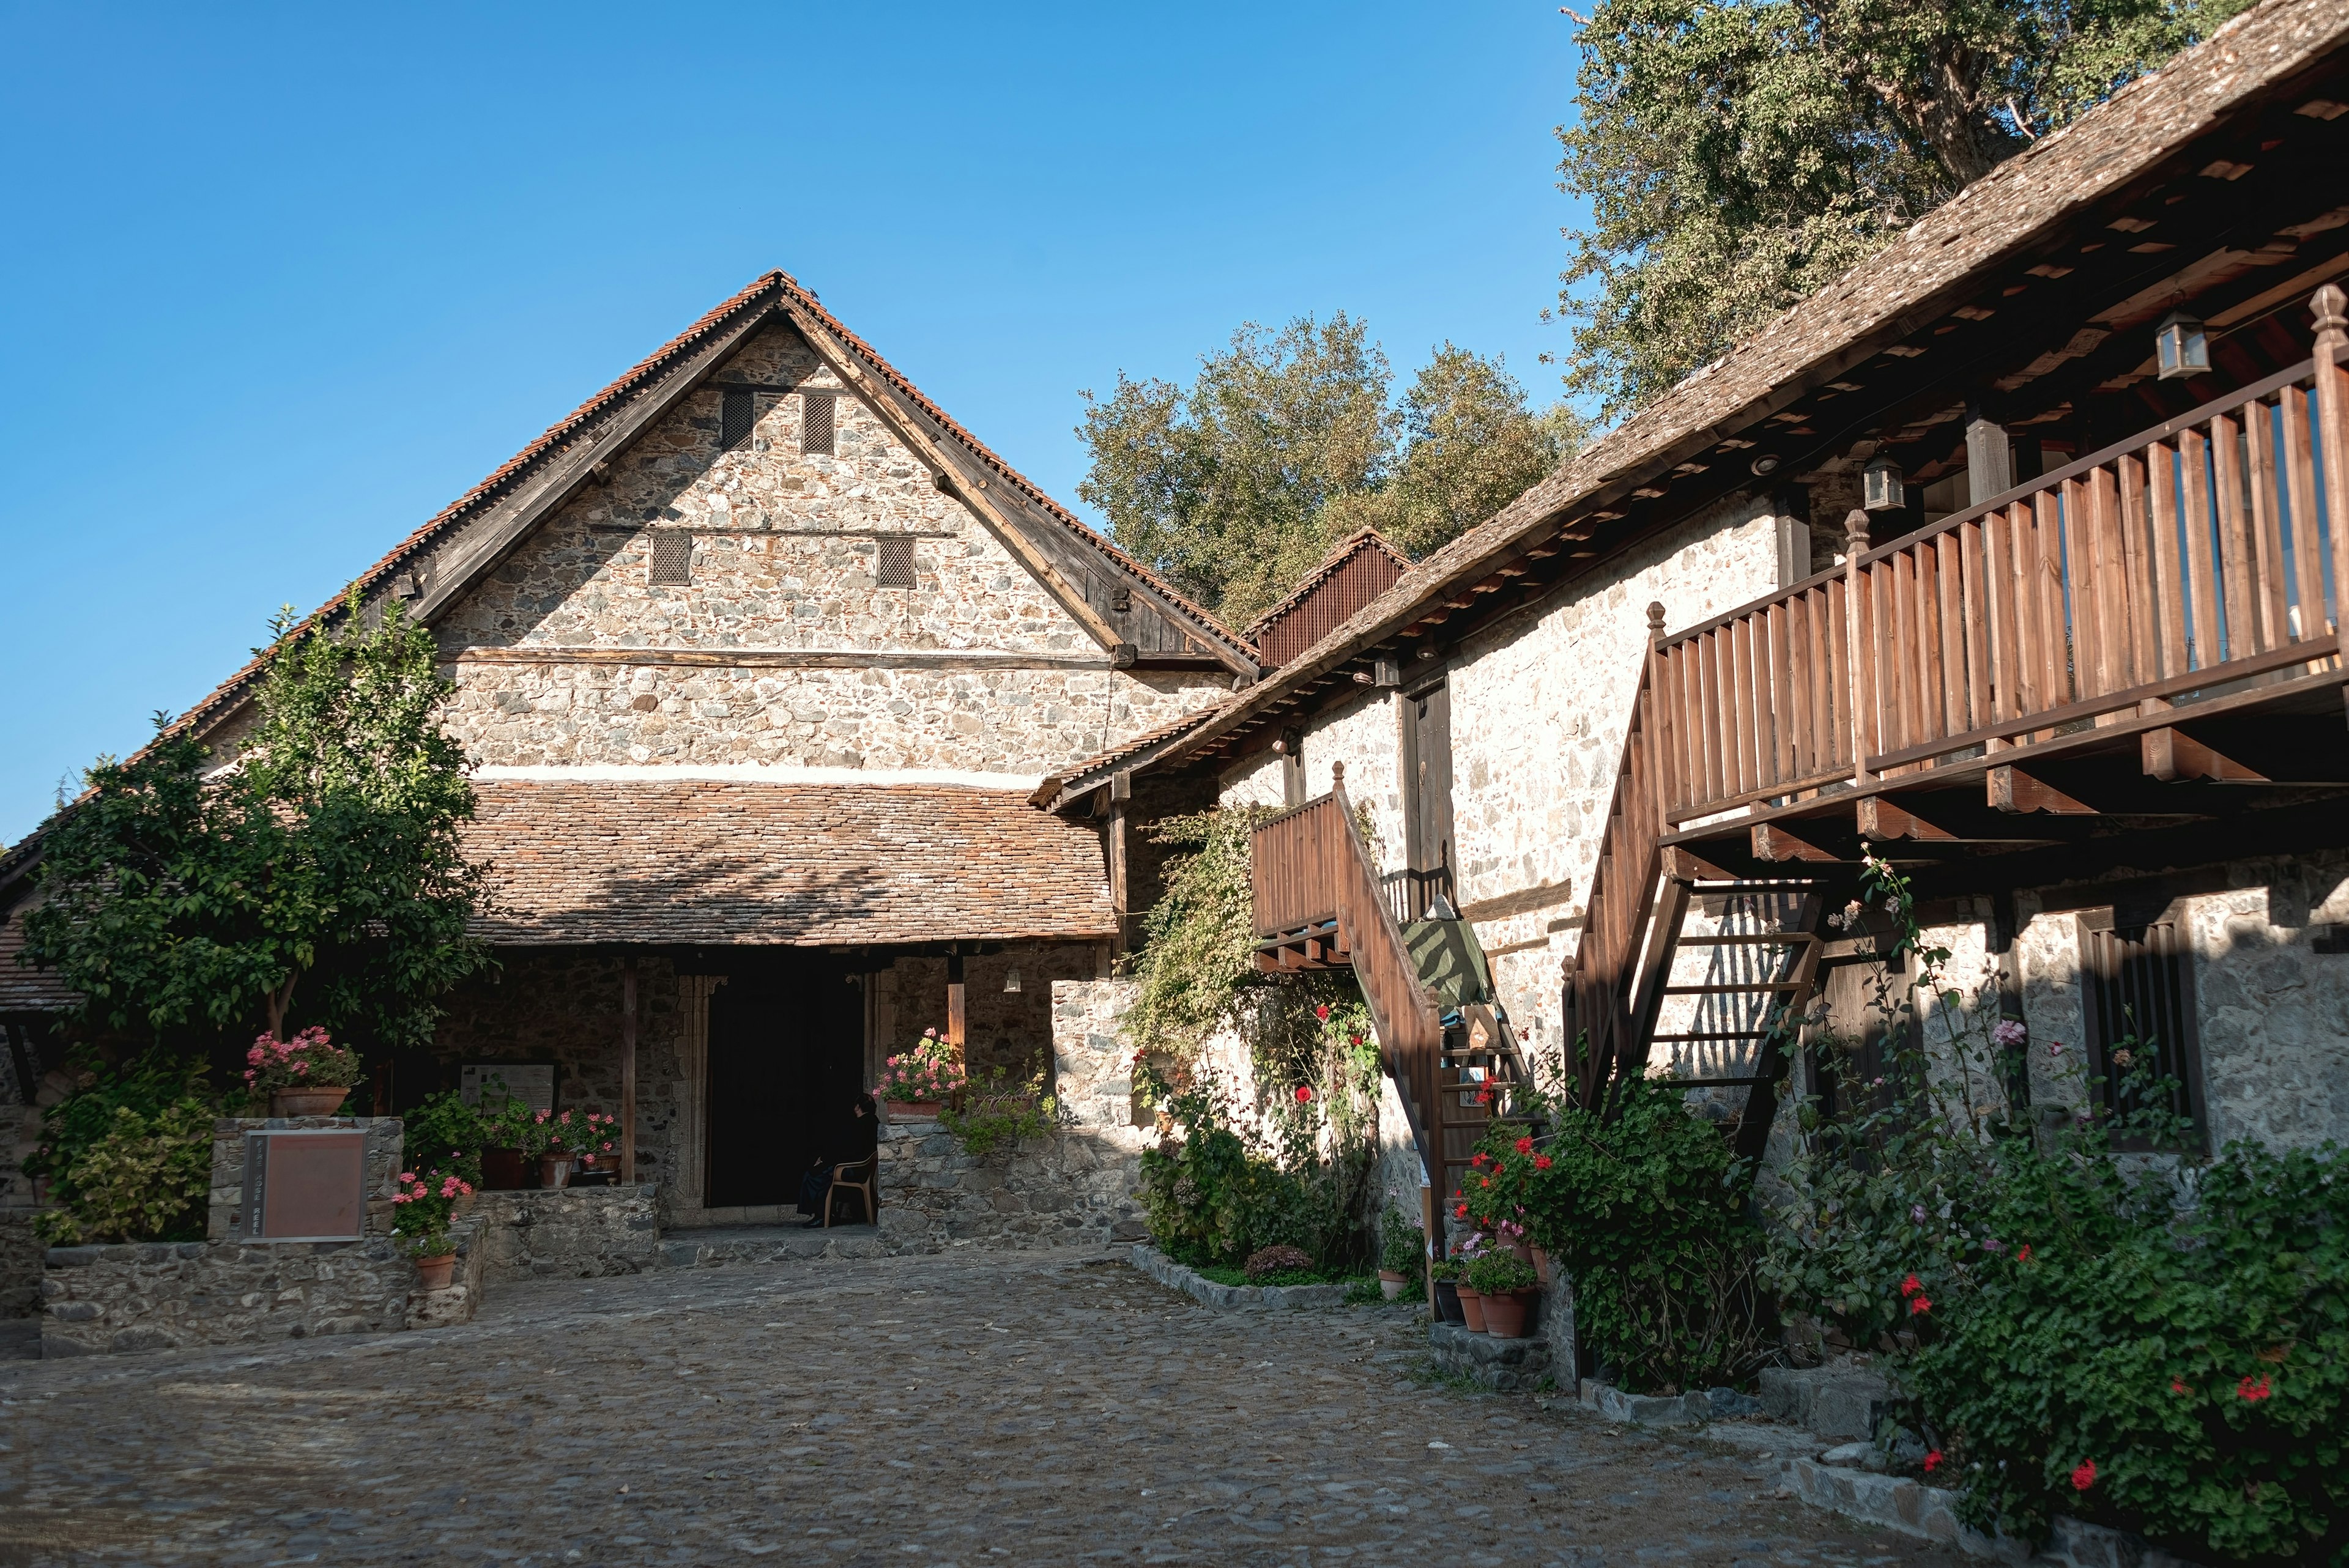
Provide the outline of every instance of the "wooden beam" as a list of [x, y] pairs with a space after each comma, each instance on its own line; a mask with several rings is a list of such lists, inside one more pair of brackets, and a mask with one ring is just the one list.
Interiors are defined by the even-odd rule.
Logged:
[[1772, 824], [1758, 824], [1751, 830], [1752, 851], [1755, 859], [1765, 861], [1800, 861], [1820, 862], [1835, 862], [1838, 857], [1795, 836], [1784, 828]]
[[636, 1126], [637, 1049], [637, 960], [632, 954], [623, 959], [620, 1084], [620, 1126], [621, 1151], [619, 1178], [624, 1186], [636, 1182]]
[[947, 956], [947, 1037], [957, 1057], [960, 1057], [966, 1039], [967, 1007], [966, 1003], [965, 962], [962, 954], [955, 953]]
[[2143, 772], [2159, 780], [2205, 779], [2220, 782], [2270, 783], [2268, 777], [2229, 758], [2172, 727], [2146, 731], [2141, 737]]
[[1664, 875], [1674, 880], [1692, 882], [1697, 881], [1727, 882], [1741, 880], [1731, 872], [1701, 858], [1689, 850], [1675, 846], [1667, 846], [1662, 851]]
[[1897, 839], [1939, 841], [1954, 841], [1958, 836], [1922, 820], [1901, 807], [1878, 797], [1864, 797], [1857, 802], [1857, 830], [1862, 837], [1875, 841]]
[[1989, 769], [1986, 776], [1986, 793], [1990, 807], [2007, 813], [2040, 811], [2061, 815], [2095, 815], [2097, 810], [2009, 764]]

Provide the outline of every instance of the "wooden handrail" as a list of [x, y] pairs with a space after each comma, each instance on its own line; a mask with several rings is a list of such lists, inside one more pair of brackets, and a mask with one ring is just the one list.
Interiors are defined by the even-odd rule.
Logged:
[[2318, 352], [2304, 362], [1899, 538], [1871, 547], [1858, 512], [1843, 565], [1654, 642], [1640, 701], [1646, 730], [1654, 735], [1660, 821], [1676, 823], [1846, 780], [1857, 784], [2048, 739], [2060, 728], [2180, 706], [2279, 670], [2343, 671], [2341, 615], [2325, 581], [2349, 578], [2349, 329], [2340, 289], [2317, 294]]
[[1385, 1065], [1402, 1087], [1413, 1138], [1433, 1182], [1442, 1182], [1438, 1088], [1444, 1032], [1437, 1003], [1419, 976], [1343, 787], [1340, 770], [1330, 792], [1260, 823], [1251, 836], [1251, 886], [1255, 931], [1261, 939], [1277, 937], [1334, 922], [1369, 1009]]

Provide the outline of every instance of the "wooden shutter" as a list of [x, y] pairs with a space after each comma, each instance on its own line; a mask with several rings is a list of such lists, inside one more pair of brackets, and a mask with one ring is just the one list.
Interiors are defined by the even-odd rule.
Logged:
[[[2115, 1059], [2118, 1050], [2131, 1051], [2131, 1066], [2144, 1069], [2149, 1056], [2154, 1077], [2178, 1080], [2166, 1109], [2193, 1120], [2197, 1143], [2204, 1127], [2199, 1054], [2190, 957], [2183, 927], [2173, 922], [2154, 922], [2139, 931], [2115, 930], [2111, 911], [2096, 911], [2080, 916], [2082, 995], [2091, 1063], [2088, 1090], [2115, 1116], [2136, 1109], [2137, 1101], [2123, 1088], [2125, 1066]], [[2116, 1137], [2117, 1147], [2142, 1146]]]
[[912, 588], [916, 584], [912, 538], [885, 538], [877, 540], [877, 584], [884, 588]]
[[806, 391], [802, 394], [802, 407], [801, 449], [803, 455], [833, 455], [835, 451], [835, 393], [825, 391]]
[[683, 585], [691, 583], [692, 534], [682, 531], [663, 531], [653, 534], [648, 582], [654, 585]]
[[729, 390], [723, 393], [720, 432], [721, 449], [733, 450], [749, 439], [755, 423], [753, 396], [750, 390]]

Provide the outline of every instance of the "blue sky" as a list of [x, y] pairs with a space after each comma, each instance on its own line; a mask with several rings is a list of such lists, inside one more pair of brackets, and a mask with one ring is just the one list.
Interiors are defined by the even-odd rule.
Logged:
[[1575, 61], [1568, 21], [1539, 0], [1430, 5], [269, 7], [0, 6], [0, 159], [11, 239], [0, 251], [0, 841], [13, 841], [47, 814], [61, 777], [144, 740], [154, 709], [184, 709], [243, 661], [279, 603], [313, 607], [580, 399], [766, 267], [785, 267], [973, 430], [1069, 504], [1084, 468], [1078, 394], [1127, 373], [1182, 378], [1239, 323], [1344, 309], [1364, 316], [1405, 374], [1442, 338], [1502, 354], [1539, 397], [1552, 397], [1563, 329], [1542, 325], [1575, 211], [1554, 187], [1554, 126], [1568, 110]]

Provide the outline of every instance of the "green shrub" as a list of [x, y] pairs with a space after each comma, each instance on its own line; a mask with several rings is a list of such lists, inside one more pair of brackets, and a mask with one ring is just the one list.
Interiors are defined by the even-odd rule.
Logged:
[[1962, 1517], [2036, 1538], [2058, 1511], [2114, 1522], [2193, 1553], [2240, 1562], [2349, 1562], [2349, 1163], [2337, 1148], [2280, 1154], [2237, 1143], [2200, 1171], [2195, 1208], [2172, 1221], [2169, 1184], [2158, 1172], [2116, 1195], [2104, 1176], [2067, 1160], [2016, 1151], [2017, 1191], [2074, 1188], [2063, 1208], [2119, 1220], [2082, 1228], [2016, 1202], [1984, 1218], [1992, 1249], [1904, 1279], [1920, 1345], [1900, 1372], [1940, 1453], [1934, 1472], [1963, 1489]]
[[1386, 1271], [1402, 1274], [1408, 1278], [1418, 1278], [1425, 1264], [1425, 1243], [1423, 1229], [1409, 1220], [1399, 1207], [1390, 1204], [1381, 1214], [1380, 1266]]
[[483, 1120], [474, 1107], [466, 1103], [457, 1090], [435, 1094], [404, 1115], [404, 1163], [415, 1170], [438, 1170], [454, 1174], [469, 1184], [478, 1187], [481, 1180], [481, 1154], [488, 1143]]
[[940, 1127], [958, 1140], [968, 1153], [981, 1157], [999, 1147], [1015, 1147], [1023, 1139], [1040, 1137], [1051, 1130], [1060, 1118], [1057, 1099], [1045, 1092], [1045, 1077], [1040, 1068], [1024, 1080], [1014, 1081], [999, 1067], [983, 1080], [968, 1085], [958, 1106], [950, 1102], [940, 1109]]
[[1466, 1271], [1466, 1283], [1481, 1295], [1506, 1295], [1537, 1287], [1538, 1278], [1534, 1266], [1510, 1251], [1487, 1250], [1469, 1261]]
[[1481, 1144], [1454, 1213], [1492, 1234], [1517, 1223], [1568, 1273], [1575, 1291], [1577, 1335], [1632, 1390], [1670, 1392], [1743, 1380], [1770, 1358], [1755, 1275], [1763, 1235], [1749, 1208], [1749, 1177], [1718, 1129], [1690, 1113], [1683, 1092], [1665, 1081], [1634, 1077], [1617, 1085], [1613, 1118], [1519, 1090], [1552, 1130], [1537, 1140], [1526, 1125], [1496, 1121]]
[[1254, 1148], [1233, 1129], [1229, 1109], [1211, 1085], [1196, 1080], [1175, 1088], [1145, 1066], [1138, 1069], [1151, 1100], [1169, 1114], [1182, 1136], [1169, 1136], [1141, 1158], [1145, 1211], [1154, 1242], [1169, 1257], [1190, 1265], [1239, 1266], [1251, 1254], [1274, 1244], [1294, 1245], [1324, 1272], [1345, 1273], [1360, 1264], [1366, 1252], [1358, 1214], [1371, 1171], [1369, 1150], [1359, 1143], [1341, 1140], [1334, 1155], [1321, 1151], [1317, 1100], [1275, 1102], [1281, 1140], [1272, 1150]]
[[69, 1245], [78, 1240], [132, 1241], [200, 1239], [205, 1228], [213, 1111], [202, 1062], [158, 1047], [116, 1065], [84, 1051], [71, 1064], [79, 1087], [44, 1113], [42, 1142], [22, 1163], [26, 1175], [48, 1177], [52, 1200], [59, 1206], [36, 1221], [45, 1241]]

